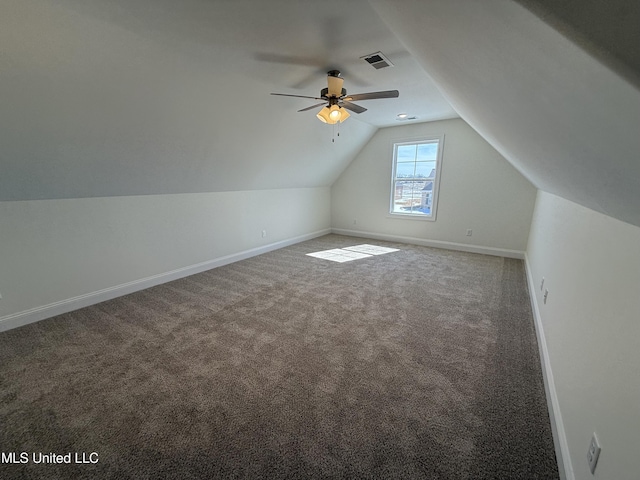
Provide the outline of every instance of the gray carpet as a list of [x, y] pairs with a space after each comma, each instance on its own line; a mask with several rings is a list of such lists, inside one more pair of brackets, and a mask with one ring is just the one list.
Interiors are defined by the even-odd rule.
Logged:
[[[115, 479], [190, 478], [557, 479], [558, 475], [522, 261], [510, 259], [329, 235], [0, 334], [0, 444], [2, 452], [28, 452], [28, 464], [0, 464], [1, 478], [111, 478]], [[309, 257], [305, 253], [364, 243], [395, 247], [398, 252], [342, 263]], [[98, 453], [97, 464], [34, 464], [31, 455], [39, 453]]]

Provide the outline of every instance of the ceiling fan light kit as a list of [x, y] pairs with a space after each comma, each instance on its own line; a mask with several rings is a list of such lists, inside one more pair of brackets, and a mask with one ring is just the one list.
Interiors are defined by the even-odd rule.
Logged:
[[359, 114], [367, 110], [367, 109], [351, 102], [356, 101], [387, 98], [397, 98], [400, 93], [396, 90], [390, 90], [386, 91], [365, 93], [347, 96], [347, 91], [343, 87], [344, 80], [341, 76], [339, 71], [335, 70], [330, 70], [327, 76], [327, 88], [322, 89], [319, 97], [272, 93], [271, 95], [286, 96], [319, 100], [324, 100], [319, 104], [299, 110], [299, 112], [310, 110], [325, 103], [324, 107], [316, 114], [317, 118], [324, 123], [331, 124], [341, 123], [351, 116], [348, 110]]
[[316, 116], [320, 120], [324, 123], [331, 124], [341, 123], [349, 117], [350, 115], [346, 109], [335, 104], [333, 105], [324, 107], [318, 112]]

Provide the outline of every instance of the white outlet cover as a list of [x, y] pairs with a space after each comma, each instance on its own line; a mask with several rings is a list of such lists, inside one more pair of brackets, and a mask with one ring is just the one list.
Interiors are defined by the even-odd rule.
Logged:
[[594, 431], [590, 444], [589, 449], [587, 456], [591, 473], [593, 474], [595, 470], [598, 460], [601, 449], [597, 437]]

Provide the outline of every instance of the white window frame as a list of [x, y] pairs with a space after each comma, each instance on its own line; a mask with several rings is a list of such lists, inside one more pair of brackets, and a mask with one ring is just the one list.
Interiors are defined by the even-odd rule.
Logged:
[[[389, 218], [397, 218], [428, 221], [436, 221], [439, 194], [444, 142], [444, 135], [432, 135], [412, 138], [397, 139], [391, 141], [391, 156], [392, 156], [390, 193], [389, 197], [390, 201], [389, 208]], [[438, 148], [436, 158], [435, 176], [433, 181], [432, 202], [431, 214], [406, 212], [408, 213], [394, 212], [394, 205], [396, 185], [396, 180], [397, 152], [399, 146], [408, 145], [426, 144], [427, 143], [438, 143]], [[402, 180], [413, 180], [411, 178]]]

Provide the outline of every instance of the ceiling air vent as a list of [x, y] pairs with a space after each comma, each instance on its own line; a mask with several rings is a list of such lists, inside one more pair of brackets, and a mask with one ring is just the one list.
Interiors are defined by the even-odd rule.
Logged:
[[376, 69], [379, 69], [387, 67], [393, 66], [389, 59], [384, 56], [381, 52], [377, 52], [361, 57], [360, 57]]

